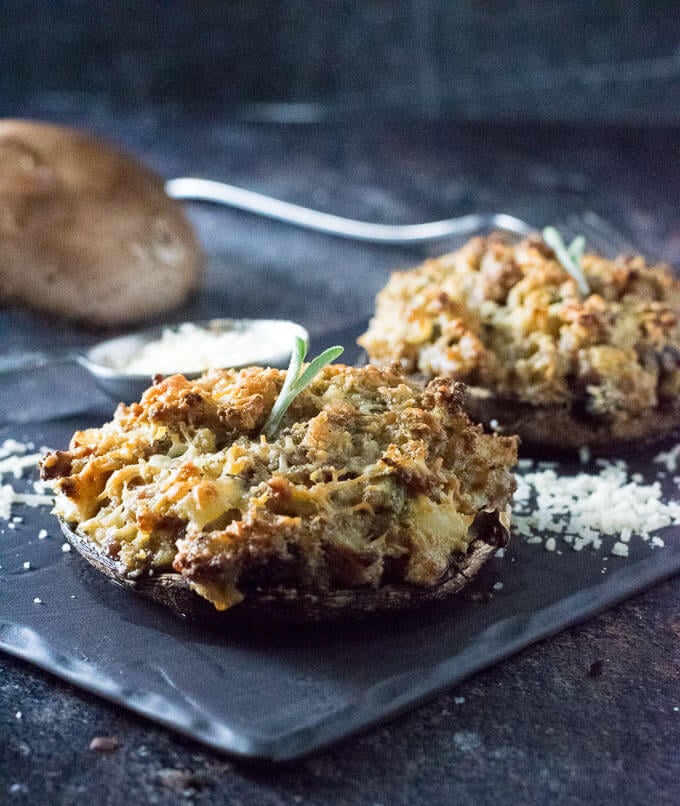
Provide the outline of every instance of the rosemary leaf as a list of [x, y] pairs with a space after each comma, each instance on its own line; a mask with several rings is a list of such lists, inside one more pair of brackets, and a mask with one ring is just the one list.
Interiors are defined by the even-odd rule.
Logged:
[[278, 429], [281, 420], [294, 397], [294, 384], [308, 350], [308, 344], [306, 340], [296, 335], [295, 343], [284, 383], [261, 432], [271, 439]]
[[552, 248], [558, 260], [564, 268], [576, 282], [581, 292], [586, 295], [591, 292], [581, 266], [581, 261], [586, 240], [581, 236], [574, 239], [568, 248], [559, 232], [553, 227], [546, 227], [543, 231], [543, 238], [546, 244]]
[[584, 236], [576, 236], [568, 247], [568, 251], [573, 260], [580, 266], [583, 256], [586, 242]]
[[333, 361], [344, 352], [344, 348], [340, 346], [335, 346], [327, 349], [313, 360], [307, 367], [300, 377], [296, 381], [295, 387], [297, 395], [305, 389], [325, 366]]
[[296, 336], [294, 348], [283, 386], [261, 431], [269, 441], [274, 439], [284, 416], [293, 401], [314, 379], [323, 368], [342, 354], [344, 347], [336, 346], [327, 349], [313, 360], [300, 375], [300, 371], [308, 350], [308, 344], [306, 340]]

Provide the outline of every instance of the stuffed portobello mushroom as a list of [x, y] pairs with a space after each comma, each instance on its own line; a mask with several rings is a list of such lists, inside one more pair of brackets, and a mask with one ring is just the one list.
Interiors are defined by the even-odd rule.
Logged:
[[325, 367], [292, 401], [273, 434], [264, 427], [286, 379], [286, 371], [257, 368], [211, 371], [192, 382], [179, 375], [157, 380], [137, 404], [119, 406], [112, 421], [99, 428], [76, 432], [67, 451], [49, 452], [42, 461], [42, 477], [54, 481], [56, 510], [70, 541], [89, 561], [114, 579], [187, 615], [218, 621], [225, 614], [263, 614], [286, 620], [315, 620], [391, 610], [449, 595], [464, 586], [489, 556], [507, 541], [510, 504], [515, 485], [516, 439], [486, 434], [469, 420], [462, 405], [463, 386], [450, 379], [435, 378], [423, 386], [398, 369], [334, 365]]
[[606, 449], [659, 438], [680, 424], [680, 284], [666, 265], [648, 265], [640, 255], [609, 260], [588, 253], [580, 257], [581, 280], [569, 273], [554, 250], [538, 235], [513, 244], [496, 235], [474, 238], [460, 250], [426, 262], [413, 270], [394, 273], [378, 296], [374, 319], [359, 341], [375, 365], [397, 362], [408, 372], [428, 377], [444, 376], [465, 382], [470, 387], [467, 407], [471, 416], [504, 433], [517, 433], [526, 444], [569, 450], [585, 446]]

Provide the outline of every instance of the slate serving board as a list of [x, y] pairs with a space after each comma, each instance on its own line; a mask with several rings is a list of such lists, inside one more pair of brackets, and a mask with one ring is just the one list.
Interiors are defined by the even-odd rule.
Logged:
[[[360, 623], [296, 628], [211, 628], [187, 622], [109, 582], [74, 552], [64, 553], [58, 523], [47, 510], [15, 506], [15, 514], [24, 518], [12, 528], [0, 520], [0, 649], [28, 661], [80, 687], [222, 751], [246, 758], [280, 762], [300, 757], [409, 708], [470, 675], [679, 571], [680, 567], [680, 526], [660, 531], [666, 545], [660, 549], [634, 539], [629, 558], [606, 556], [615, 538], [605, 538], [605, 550], [576, 552], [558, 543], [559, 552], [549, 552], [516, 536], [502, 558], [495, 558], [484, 568], [473, 588], [450, 602]], [[111, 414], [101, 402], [92, 410], [58, 420], [0, 427], [0, 441], [10, 436], [55, 448], [65, 446], [73, 430], [101, 424]], [[650, 475], [651, 458], [663, 445], [628, 458], [631, 471]], [[667, 497], [679, 494], [671, 479], [665, 480]], [[30, 477], [13, 483], [29, 490]], [[564, 463], [565, 473], [582, 468]], [[37, 539], [42, 528], [48, 530], [48, 539]]]

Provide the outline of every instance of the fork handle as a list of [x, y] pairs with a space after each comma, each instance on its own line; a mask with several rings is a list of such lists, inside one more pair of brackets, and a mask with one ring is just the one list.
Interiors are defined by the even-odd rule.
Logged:
[[428, 223], [408, 225], [388, 225], [359, 221], [321, 212], [269, 197], [249, 190], [212, 180], [187, 177], [170, 179], [164, 187], [168, 195], [176, 199], [213, 202], [305, 228], [341, 237], [375, 243], [410, 244], [424, 242], [455, 235], [467, 235], [484, 229], [495, 228], [521, 235], [528, 234], [532, 229], [528, 224], [512, 216], [504, 214], [473, 214]]

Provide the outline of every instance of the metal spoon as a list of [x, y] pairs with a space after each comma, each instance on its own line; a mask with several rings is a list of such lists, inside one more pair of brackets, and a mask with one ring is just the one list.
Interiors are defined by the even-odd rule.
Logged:
[[[76, 361], [91, 374], [100, 388], [116, 399], [126, 402], [137, 400], [150, 383], [150, 375], [127, 372], [119, 368], [145, 345], [160, 338], [163, 332], [169, 328], [174, 330], [181, 325], [164, 325], [138, 331], [122, 336], [102, 341], [82, 351], [36, 351], [0, 356], [0, 375], [8, 372], [32, 369]], [[272, 338], [269, 349], [253, 360], [231, 366], [239, 369], [247, 364], [285, 368], [288, 364], [296, 336], [308, 340], [308, 333], [301, 325], [287, 320], [214, 319], [188, 323], [213, 332], [246, 331], [255, 324], [268, 326], [272, 331]], [[198, 377], [202, 371], [181, 373], [190, 379]], [[176, 372], [182, 372], [181, 367], [177, 367]]]

